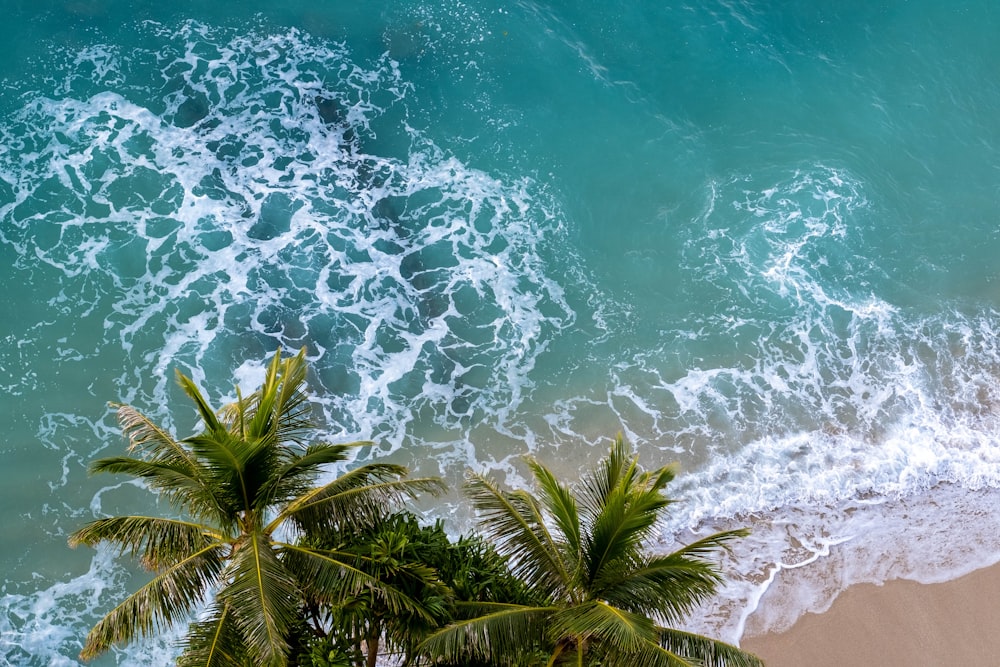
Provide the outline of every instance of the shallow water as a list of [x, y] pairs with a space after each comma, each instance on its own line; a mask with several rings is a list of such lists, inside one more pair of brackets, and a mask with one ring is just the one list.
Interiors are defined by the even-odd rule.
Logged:
[[[679, 459], [685, 472], [674, 491], [682, 497], [664, 535], [751, 523], [756, 532], [727, 563], [735, 582], [695, 626], [735, 640], [759, 595], [789, 568], [817, 573], [761, 624], [779, 627], [841, 584], [899, 576], [933, 580], [1000, 559], [1000, 539], [969, 507], [989, 507], [1000, 479], [998, 446], [1000, 259], [997, 199], [999, 18], [990, 3], [855, 3], [781, 8], [754, 2], [572, 5], [401, 2], [377, 8], [338, 3], [249, 4], [236, 15], [212, 3], [145, 3], [81, 0], [37, 8], [14, 2], [0, 31], [9, 46], [0, 73], [0, 271], [6, 327], [0, 351], [7, 430], [0, 511], [9, 532], [0, 549], [5, 575], [0, 652], [10, 664], [74, 664], [83, 633], [128, 585], [129, 575], [104, 554], [64, 548], [66, 535], [96, 514], [153, 505], [145, 491], [120, 480], [87, 478], [86, 463], [122, 447], [105, 402], [129, 401], [186, 434], [194, 415], [165, 409], [180, 400], [172, 371], [190, 372], [221, 403], [233, 378], [251, 387], [263, 357], [279, 346], [309, 348], [317, 407], [330, 440], [374, 439], [364, 456], [386, 456], [456, 481], [467, 464], [520, 480], [519, 455], [532, 451], [568, 475], [599, 455], [607, 437], [622, 429], [650, 465]], [[101, 664], [167, 661], [165, 641], [131, 648]], [[933, 557], [946, 533], [953, 543], [954, 558]]]

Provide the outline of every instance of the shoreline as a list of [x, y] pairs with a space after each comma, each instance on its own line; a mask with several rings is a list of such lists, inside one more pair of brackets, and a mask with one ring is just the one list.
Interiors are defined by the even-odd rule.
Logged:
[[[786, 631], [753, 635], [751, 630], [740, 642], [741, 647], [759, 656], [768, 667], [839, 667], [848, 664], [864, 667], [911, 667], [949, 665], [1000, 665], [1000, 605], [996, 600], [1000, 587], [1000, 564], [994, 564], [947, 582], [926, 584], [900, 578], [881, 584], [858, 584], [849, 587], [838, 595], [828, 610], [821, 613], [806, 613]], [[766, 593], [760, 602], [762, 607], [769, 604]]]

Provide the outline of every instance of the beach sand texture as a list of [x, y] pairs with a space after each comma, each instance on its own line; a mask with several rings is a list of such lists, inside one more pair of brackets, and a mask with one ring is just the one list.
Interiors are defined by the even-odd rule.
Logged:
[[[768, 667], [923, 667], [1000, 666], [1000, 565], [993, 565], [949, 582], [929, 584], [897, 579], [880, 586], [868, 584], [853, 586], [838, 596], [829, 610], [821, 614], [806, 614], [785, 632], [744, 638], [740, 646], [762, 658]], [[769, 604], [766, 595], [761, 604]]]

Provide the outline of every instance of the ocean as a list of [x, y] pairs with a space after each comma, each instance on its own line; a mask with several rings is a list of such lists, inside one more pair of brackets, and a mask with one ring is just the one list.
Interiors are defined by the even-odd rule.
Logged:
[[[458, 0], [377, 2], [149, 2], [142, 0], [2, 1], [0, 75], [0, 382], [4, 431], [0, 477], [0, 664], [74, 666], [86, 631], [142, 577], [111, 552], [67, 548], [67, 534], [104, 513], [168, 511], [138, 484], [85, 472], [92, 458], [120, 454], [124, 445], [106, 402], [128, 402], [187, 436], [197, 425], [173, 379], [175, 368], [193, 376], [218, 405], [253, 383], [274, 350], [307, 347], [322, 438], [336, 442], [372, 440], [358, 458], [392, 460], [459, 485], [466, 468], [492, 472], [511, 486], [525, 483], [522, 455], [531, 453], [569, 479], [602, 454], [614, 433], [623, 432], [646, 465], [681, 464], [673, 509], [656, 549], [720, 528], [750, 526], [754, 533], [721, 562], [729, 580], [718, 599], [691, 618], [690, 628], [736, 642], [744, 632], [781, 629], [852, 583], [904, 578], [939, 582], [1000, 560], [1000, 22], [1000, 8], [985, 0], [810, 3], [751, 0], [558, 2]], [[176, 631], [97, 659], [96, 665], [170, 664]], [[457, 493], [421, 509], [467, 531], [470, 515]]]

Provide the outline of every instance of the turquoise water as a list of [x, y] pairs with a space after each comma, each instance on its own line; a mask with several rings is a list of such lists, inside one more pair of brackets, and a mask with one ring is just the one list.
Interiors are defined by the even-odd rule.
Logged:
[[[87, 478], [86, 463], [123, 447], [105, 402], [127, 401], [187, 433], [194, 415], [165, 409], [179, 400], [173, 369], [193, 374], [219, 402], [232, 393], [231, 378], [252, 387], [260, 359], [279, 346], [309, 349], [318, 411], [330, 440], [374, 439], [364, 456], [386, 456], [456, 482], [469, 464], [519, 480], [519, 455], [532, 451], [570, 476], [620, 428], [651, 464], [679, 459], [686, 473], [676, 490], [683, 499], [664, 535], [750, 523], [756, 532], [726, 565], [735, 582], [693, 625], [737, 640], [760, 596], [782, 592], [762, 627], [779, 627], [848, 583], [906, 576], [933, 581], [1000, 558], [994, 489], [1000, 488], [1000, 346], [1000, 115], [1000, 14], [988, 2], [800, 3], [778, 8], [765, 2], [504, 4], [475, 2], [245, 3], [237, 13], [217, 2], [6, 2], [0, 77], [0, 265], [5, 328], [0, 353], [6, 431], [0, 501], [4, 527], [0, 656], [13, 665], [75, 665], [82, 635], [132, 582], [108, 554], [65, 548], [66, 535], [93, 516], [155, 505], [142, 489], [120, 480]], [[169, 637], [110, 656], [97, 664], [167, 664]], [[818, 573], [794, 590], [781, 578], [787, 570]]]

